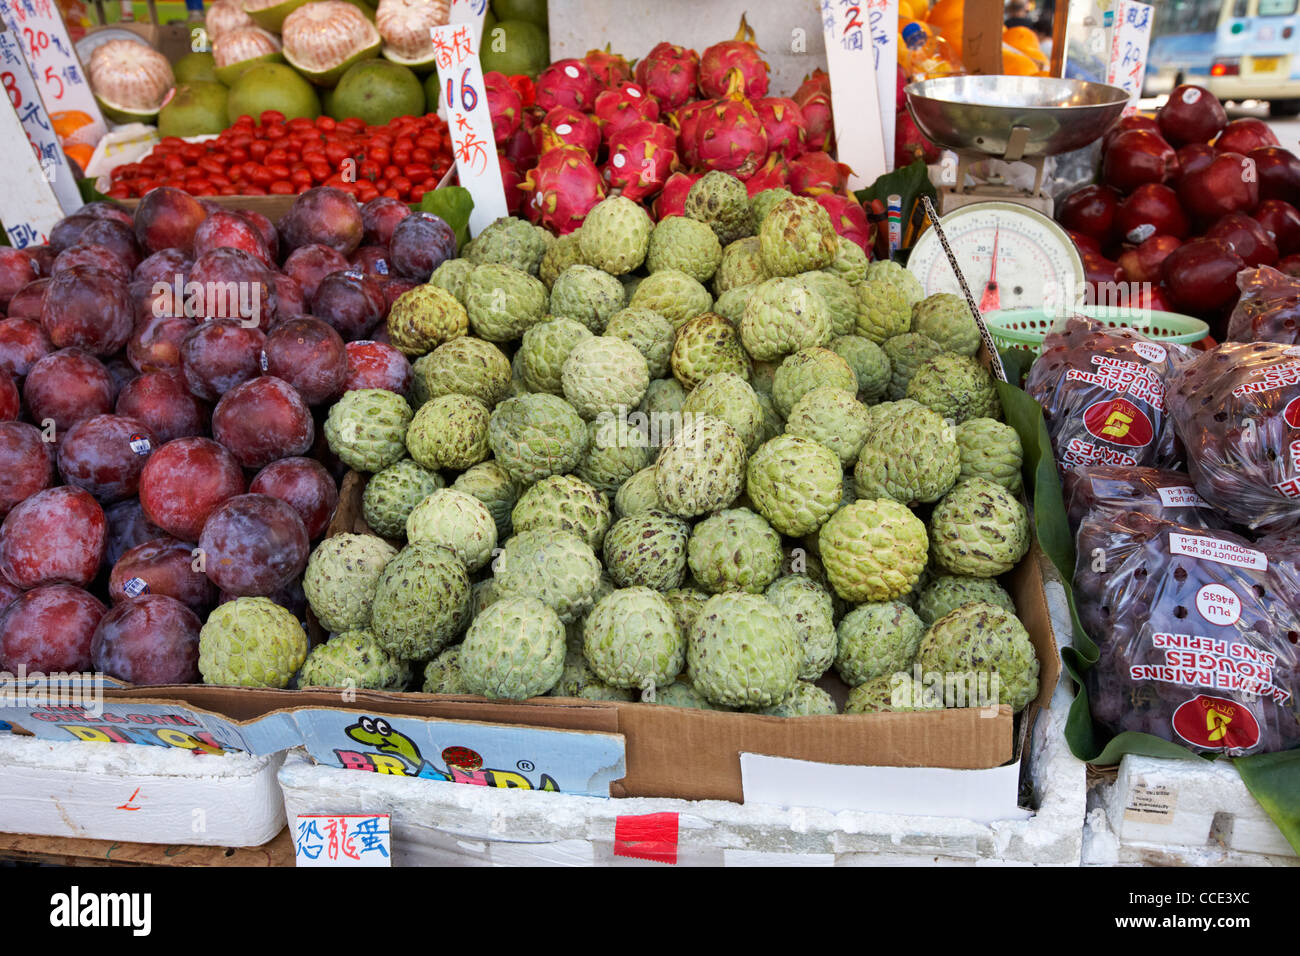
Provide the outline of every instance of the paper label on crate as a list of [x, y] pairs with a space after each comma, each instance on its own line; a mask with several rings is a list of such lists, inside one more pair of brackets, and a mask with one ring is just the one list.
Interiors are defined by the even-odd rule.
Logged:
[[391, 867], [391, 816], [387, 813], [369, 814], [298, 814], [294, 826], [295, 867]]
[[0, 0], [0, 16], [19, 41], [31, 71], [41, 91], [41, 99], [54, 122], [78, 127], [69, 138], [93, 147], [108, 129], [69, 36], [60, 10], [54, 0]]
[[[460, 184], [469, 190], [474, 202], [469, 222], [470, 234], [476, 236], [496, 219], [509, 215], [479, 58], [479, 43], [472, 25], [453, 23], [431, 29], [437, 71]], [[540, 203], [541, 197], [539, 193], [534, 200]]]
[[1106, 80], [1107, 84], [1124, 89], [1129, 95], [1129, 102], [1123, 111], [1126, 115], [1137, 111], [1145, 75], [1154, 11], [1151, 5], [1130, 0], [1116, 0]]
[[83, 204], [73, 173], [58, 136], [42, 101], [33, 76], [28, 66], [16, 34], [7, 29], [0, 29], [0, 79], [19, 117], [35, 155], [63, 210], [69, 214], [80, 208]]
[[[882, 114], [877, 82], [875, 38], [869, 21], [873, 3], [883, 5], [883, 0], [865, 0], [861, 2], [834, 2], [822, 0], [821, 15], [831, 84], [832, 110], [834, 115], [837, 159], [854, 170], [848, 179], [849, 189], [865, 188], [888, 171], [882, 136]], [[892, 104], [887, 112], [893, 114]]]
[[1167, 507], [1183, 507], [1210, 508], [1208, 504], [1191, 486], [1178, 486], [1157, 489], [1161, 501]]
[[1170, 552], [1226, 565], [1264, 571], [1268, 570], [1268, 560], [1263, 552], [1230, 542], [1211, 537], [1184, 534], [1171, 532], [1169, 537], [1170, 541]]
[[1164, 785], [1152, 786], [1137, 784], [1131, 790], [1128, 803], [1124, 812], [1124, 820], [1129, 821], [1162, 825], [1169, 825], [1173, 823], [1177, 802], [1177, 793], [1171, 788]]

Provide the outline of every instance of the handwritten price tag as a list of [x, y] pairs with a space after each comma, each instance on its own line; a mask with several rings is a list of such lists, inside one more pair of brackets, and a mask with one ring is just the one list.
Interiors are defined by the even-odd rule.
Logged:
[[[830, 74], [838, 160], [850, 166], [855, 173], [849, 177], [849, 189], [865, 188], [887, 172], [885, 149], [882, 140], [882, 103], [878, 90], [875, 36], [869, 24], [872, 10], [879, 6], [882, 12], [881, 29], [896, 34], [897, 0], [821, 0], [821, 13]], [[892, 29], [887, 28], [887, 16], [883, 9], [888, 3], [893, 3], [895, 23]], [[887, 112], [893, 117], [893, 105], [891, 100]]]
[[1153, 16], [1153, 6], [1132, 0], [1117, 0], [1112, 31], [1112, 39], [1107, 74], [1107, 83], [1124, 89], [1129, 95], [1129, 102], [1124, 111], [1126, 115], [1137, 111], [1137, 101], [1140, 97], [1145, 75]]
[[376, 814], [302, 814], [297, 816], [294, 829], [295, 865], [301, 867], [391, 867], [391, 822], [389, 813]]
[[0, 80], [21, 122], [30, 145], [63, 210], [69, 215], [83, 205], [71, 168], [46, 110], [15, 34], [0, 25]]
[[431, 32], [439, 81], [441, 86], [460, 184], [470, 191], [475, 204], [469, 222], [470, 234], [475, 237], [495, 219], [508, 215], [508, 211], [478, 54], [478, 45], [472, 25], [462, 23], [433, 27]]
[[78, 132], [78, 140], [92, 146], [103, 136], [107, 128], [54, 0], [0, 0], [0, 16], [17, 38], [38, 86], [47, 111], [56, 122], [65, 115], [72, 119], [77, 113], [84, 114], [84, 125]]
[[46, 242], [50, 230], [65, 215], [50, 179], [52, 168], [44, 167], [34, 150], [21, 146], [29, 139], [18, 112], [8, 97], [0, 97], [0, 143], [15, 144], [9, 150], [4, 163], [0, 165], [0, 219], [12, 245], [17, 249]]
[[868, 22], [874, 59], [882, 130], [884, 156], [887, 170], [893, 170], [897, 115], [896, 106], [898, 75], [899, 0], [868, 0]]

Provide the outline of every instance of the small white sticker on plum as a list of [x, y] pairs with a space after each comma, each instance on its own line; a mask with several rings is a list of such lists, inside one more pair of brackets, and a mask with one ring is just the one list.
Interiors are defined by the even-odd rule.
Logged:
[[1126, 238], [1129, 242], [1136, 245], [1141, 243], [1155, 234], [1156, 228], [1154, 224], [1148, 223], [1144, 223], [1127, 232]]
[[148, 455], [152, 450], [151, 443], [147, 437], [139, 434], [132, 434], [129, 441], [129, 446], [133, 453], [140, 456]]
[[148, 586], [146, 581], [139, 577], [134, 577], [125, 582], [123, 588], [124, 594], [129, 598], [133, 598], [137, 597], [148, 590]]
[[1197, 610], [1206, 621], [1217, 626], [1232, 626], [1241, 618], [1242, 604], [1237, 594], [1225, 586], [1217, 584], [1211, 584], [1203, 587], [1197, 592], [1196, 599]]
[[266, 352], [263, 350], [260, 354], [260, 367], [263, 373], [268, 372], [269, 362]]

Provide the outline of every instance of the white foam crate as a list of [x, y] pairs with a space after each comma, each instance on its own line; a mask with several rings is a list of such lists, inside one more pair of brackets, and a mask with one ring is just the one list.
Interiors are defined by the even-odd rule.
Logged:
[[0, 734], [0, 832], [148, 843], [239, 847], [260, 846], [275, 837], [285, 825], [284, 807], [276, 776], [285, 755], [256, 757], [241, 754], [199, 755], [180, 749], [123, 744], [51, 741], [25, 736]]
[[1284, 836], [1246, 788], [1234, 766], [1226, 761], [1177, 760], [1130, 755], [1123, 757], [1114, 781], [1100, 780], [1090, 789], [1082, 859], [1086, 865], [1296, 865], [1300, 862]]

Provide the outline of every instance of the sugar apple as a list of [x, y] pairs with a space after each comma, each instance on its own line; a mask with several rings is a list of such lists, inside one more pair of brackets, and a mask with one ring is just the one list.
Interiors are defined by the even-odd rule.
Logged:
[[[474, 265], [469, 259], [447, 259], [435, 269], [429, 280], [429, 284], [442, 288], [451, 293], [463, 307], [465, 302], [464, 289], [469, 273], [473, 271]], [[466, 330], [468, 326], [468, 316], [466, 315]]]
[[1030, 545], [1029, 515], [1021, 502], [1006, 489], [983, 478], [970, 478], [958, 483], [935, 507], [930, 524], [930, 539], [935, 563], [944, 570], [956, 574], [977, 577], [993, 577], [1011, 570], [1026, 554]]
[[685, 216], [709, 224], [717, 236], [721, 245], [725, 247], [736, 240], [754, 234], [757, 226], [753, 219], [747, 190], [744, 183], [729, 173], [715, 170], [707, 173], [690, 186], [684, 205]]
[[825, 672], [835, 657], [837, 641], [833, 601], [828, 591], [808, 576], [801, 574], [787, 574], [774, 581], [765, 592], [766, 599], [784, 615], [793, 627], [801, 648], [801, 661], [798, 674], [801, 680], [815, 680]]
[[982, 477], [1002, 486], [1013, 494], [1018, 494], [1022, 486], [1023, 449], [1019, 436], [1014, 428], [990, 418], [970, 418], [957, 427], [957, 439], [961, 460], [961, 478]]
[[928, 540], [924, 524], [905, 506], [889, 499], [856, 501], [841, 508], [822, 527], [819, 537], [820, 556], [831, 585], [843, 599], [856, 603], [894, 600], [911, 591], [927, 564]]
[[756, 712], [767, 716], [792, 717], [834, 715], [838, 713], [835, 703], [828, 692], [805, 680], [799, 680], [789, 695], [777, 704]]
[[631, 200], [621, 196], [611, 196], [597, 203], [587, 214], [583, 223], [579, 245], [584, 261], [614, 276], [620, 276], [636, 269], [645, 261], [654, 225], [645, 209]]
[[205, 683], [218, 685], [285, 688], [306, 659], [309, 643], [303, 627], [291, 612], [265, 597], [240, 597], [214, 608], [200, 631], [198, 667]]
[[584, 264], [580, 247], [580, 228], [573, 232], [557, 237], [544, 254], [539, 266], [538, 275], [548, 290], [552, 287], [557, 278], [573, 265]]
[[757, 235], [735, 240], [723, 249], [720, 261], [713, 277], [713, 288], [716, 295], [720, 297], [727, 293], [744, 287], [756, 285], [772, 277], [768, 272], [763, 263], [761, 252], [761, 243]]
[[[1015, 615], [996, 605], [977, 602], [958, 608], [932, 624], [921, 641], [916, 660], [922, 672], [949, 675], [989, 675], [989, 683], [980, 689], [980, 682], [974, 682], [978, 698], [982, 689], [988, 689], [988, 699], [969, 700], [970, 690], [966, 706], [987, 706], [992, 704], [992, 692], [996, 684], [998, 702], [1012, 706], [1013, 713], [1019, 711], [1038, 695], [1040, 666], [1033, 646], [1023, 625]], [[947, 700], [947, 706], [959, 706], [960, 702]]]
[[873, 281], [869, 279], [855, 287], [858, 304], [856, 333], [880, 345], [892, 337], [909, 332], [911, 321], [911, 303], [902, 287], [888, 282]]
[[501, 402], [492, 413], [488, 431], [488, 440], [495, 458], [516, 483], [527, 485], [553, 474], [564, 474], [573, 470], [587, 453], [588, 427], [574, 407], [560, 397], [547, 394], [529, 394]]
[[574, 533], [594, 550], [600, 549], [610, 524], [610, 510], [606, 495], [580, 479], [569, 475], [546, 477], [524, 491], [513, 511], [512, 522], [516, 532], [558, 530]]
[[371, 621], [371, 606], [380, 575], [387, 564], [397, 553], [396, 549], [380, 538], [374, 536], [343, 533], [328, 538], [321, 542], [309, 558], [302, 580], [305, 596], [313, 612], [324, 628], [332, 633], [367, 629]]
[[826, 304], [831, 323], [833, 336], [852, 335], [856, 329], [858, 309], [858, 302], [854, 287], [842, 279], [824, 271], [804, 272], [795, 278], [820, 296]]
[[753, 506], [781, 534], [797, 537], [816, 532], [840, 506], [842, 494], [842, 470], [837, 455], [828, 448], [808, 438], [788, 434], [775, 437], [760, 446], [748, 464], [745, 489]]
[[383, 650], [369, 631], [351, 630], [337, 635], [310, 651], [298, 674], [297, 687], [340, 687], [403, 691], [410, 678], [410, 665]]
[[402, 396], [384, 389], [359, 389], [346, 392], [330, 409], [324, 425], [324, 432], [331, 451], [347, 466], [357, 471], [379, 472], [406, 456], [405, 438], [413, 415], [410, 406]]
[[592, 332], [577, 319], [560, 317], [551, 319], [533, 326], [524, 332], [516, 358], [520, 365], [520, 375], [529, 391], [563, 395], [562, 371], [569, 354], [578, 343], [592, 337]]
[[406, 519], [412, 509], [431, 493], [446, 486], [441, 475], [408, 458], [402, 460], [375, 474], [368, 481], [362, 495], [362, 514], [366, 523], [377, 535], [398, 538], [405, 536]]
[[772, 396], [778, 412], [787, 419], [796, 402], [807, 392], [821, 386], [831, 386], [853, 393], [857, 391], [856, 377], [848, 363], [836, 353], [827, 348], [816, 347], [803, 349], [785, 358], [777, 369], [773, 381]]
[[559, 618], [551, 608], [535, 597], [505, 597], [489, 607], [472, 622], [460, 647], [460, 681], [469, 693], [489, 697], [521, 700], [544, 694], [559, 681], [564, 666], [565, 646], [565, 629]]
[[855, 462], [866, 438], [869, 419], [866, 406], [857, 401], [852, 392], [829, 385], [814, 388], [804, 393], [791, 410], [785, 428], [787, 434], [808, 438], [829, 448], [838, 455], [842, 467], [848, 468]]
[[379, 579], [372, 607], [371, 629], [381, 647], [398, 658], [412, 660], [431, 658], [458, 635], [467, 621], [470, 607], [470, 584], [465, 567], [450, 549], [433, 543], [410, 544], [389, 561]]
[[866, 280], [869, 260], [865, 251], [853, 241], [841, 241], [838, 246], [835, 259], [822, 270], [839, 277], [855, 287]]
[[917, 369], [928, 360], [942, 354], [944, 350], [938, 343], [919, 333], [910, 332], [894, 336], [885, 341], [882, 348], [890, 363], [890, 376], [885, 396], [890, 401], [898, 401], [905, 397], [911, 380]]
[[530, 222], [512, 217], [501, 217], [490, 224], [475, 239], [469, 260], [475, 265], [492, 264], [505, 265], [536, 276], [548, 247], [546, 242]]
[[387, 320], [390, 341], [395, 348], [412, 358], [425, 354], [441, 344], [468, 333], [469, 317], [465, 309], [455, 295], [438, 285], [427, 284], [408, 290], [393, 301]]
[[611, 317], [603, 334], [625, 340], [638, 349], [646, 360], [651, 379], [661, 378], [669, 372], [671, 355], [675, 339], [675, 331], [671, 323], [658, 313], [648, 309], [629, 309], [620, 310]]
[[663, 448], [656, 463], [656, 484], [658, 495], [666, 510], [681, 517], [692, 517], [727, 507], [740, 493], [745, 474], [746, 455], [744, 443], [732, 427], [719, 419], [698, 415], [685, 425]]
[[657, 705], [690, 709], [715, 710], [729, 708], [719, 708], [712, 704], [697, 691], [689, 681], [679, 679], [665, 686], [655, 688], [654, 700], [642, 700], [645, 702]]
[[748, 379], [750, 371], [750, 360], [742, 344], [739, 332], [731, 322], [718, 315], [706, 312], [680, 326], [671, 355], [671, 365], [674, 378], [687, 390], [694, 388], [711, 375], [723, 372], [731, 372]]
[[454, 490], [472, 495], [484, 504], [492, 516], [497, 528], [498, 541], [502, 541], [510, 535], [512, 529], [511, 514], [519, 494], [517, 486], [506, 471], [493, 459], [478, 464], [463, 472], [451, 485]]
[[759, 226], [759, 235], [764, 266], [772, 276], [795, 276], [800, 273], [821, 269], [834, 261], [839, 240], [827, 212], [812, 198], [795, 196], [781, 201], [770, 210]]
[[642, 281], [628, 300], [627, 307], [655, 311], [670, 321], [675, 328], [679, 328], [689, 320], [710, 310], [713, 302], [712, 297], [702, 284], [687, 274], [674, 269], [665, 269], [654, 273]]
[[614, 523], [607, 532], [603, 544], [605, 565], [612, 579], [620, 587], [645, 586], [657, 591], [666, 591], [681, 586], [686, 571], [689, 528], [685, 522], [661, 510], [653, 508], [627, 515]]
[[688, 541], [688, 563], [695, 580], [704, 590], [714, 593], [729, 591], [763, 592], [779, 575], [782, 557], [780, 537], [763, 518], [748, 509], [736, 508], [716, 512], [695, 526]]
[[888, 406], [892, 411], [886, 414], [880, 412], [885, 406], [878, 405], [854, 470], [855, 489], [859, 498], [888, 498], [910, 505], [934, 502], [947, 493], [957, 480], [960, 470], [960, 457], [955, 428], [926, 407], [905, 400]]
[[[713, 309], [714, 313], [725, 318], [738, 327], [743, 317], [745, 308], [755, 292], [758, 288], [758, 283], [729, 289], [719, 294], [714, 303]], [[765, 281], [766, 277], [758, 282]]]
[[711, 595], [701, 590], [690, 587], [672, 588], [663, 592], [665, 599], [673, 610], [679, 629], [683, 636], [688, 635], [700, 611]]
[[576, 470], [577, 476], [607, 496], [613, 496], [626, 481], [652, 463], [653, 457], [648, 435], [641, 429], [633, 425], [630, 418], [613, 415], [601, 415], [589, 424], [589, 441], [588, 450]]
[[774, 278], [760, 284], [747, 303], [740, 325], [741, 342], [751, 357], [760, 361], [774, 361], [803, 349], [827, 345], [832, 336], [831, 318], [825, 303], [820, 296], [796, 280], [788, 278]]
[[407, 449], [414, 460], [427, 468], [463, 470], [485, 459], [488, 454], [488, 428], [491, 414], [483, 401], [464, 395], [450, 394], [434, 398], [419, 408], [411, 422], [406, 434]]
[[431, 543], [444, 545], [452, 550], [470, 572], [476, 571], [488, 563], [497, 544], [497, 526], [487, 507], [477, 498], [464, 492], [451, 489], [441, 489], [430, 494], [411, 511], [406, 526], [406, 538], [410, 544]]
[[460, 665], [461, 645], [455, 645], [444, 650], [426, 665], [423, 672], [422, 692], [432, 694], [469, 694], [461, 676]]
[[938, 412], [944, 418], [959, 424], [971, 418], [997, 418], [1001, 416], [1001, 407], [993, 379], [989, 372], [974, 359], [951, 353], [944, 353], [920, 364], [908, 385], [907, 397]]
[[623, 285], [615, 276], [591, 266], [578, 264], [571, 266], [557, 278], [551, 288], [550, 311], [552, 315], [570, 318], [580, 322], [595, 335], [602, 334], [610, 317], [624, 308], [625, 292]]
[[921, 302], [925, 297], [924, 289], [920, 281], [904, 266], [893, 260], [877, 260], [868, 263], [866, 279], [870, 282], [883, 282], [898, 286], [904, 293], [910, 314], [910, 307], [914, 304]]
[[782, 613], [760, 596], [737, 592], [714, 595], [701, 609], [688, 636], [687, 664], [693, 686], [712, 703], [734, 707], [760, 708], [779, 704], [794, 689], [802, 655], [795, 632]]
[[603, 413], [616, 413], [636, 408], [644, 396], [650, 380], [647, 363], [635, 346], [622, 339], [608, 336], [597, 336], [577, 342], [565, 362], [561, 376], [565, 399], [586, 419], [591, 420]]
[[858, 398], [865, 403], [878, 402], [885, 394], [891, 380], [891, 364], [888, 356], [882, 347], [862, 336], [852, 334], [833, 338], [828, 347], [842, 357], [854, 371], [858, 386]]
[[510, 361], [495, 345], [471, 336], [462, 336], [440, 346], [432, 352], [417, 359], [412, 366], [412, 401], [416, 408], [433, 398], [448, 394], [461, 394], [476, 398], [490, 408], [506, 396], [512, 375]]
[[755, 224], [760, 226], [774, 207], [786, 199], [794, 198], [795, 194], [785, 187], [776, 187], [762, 190], [754, 194], [750, 200], [750, 206]]
[[965, 299], [961, 296], [950, 293], [936, 293], [913, 305], [911, 331], [923, 335], [939, 344], [945, 351], [973, 357], [979, 350], [981, 339], [978, 327]]
[[916, 611], [921, 620], [928, 625], [958, 608], [970, 603], [981, 602], [996, 605], [1013, 614], [1017, 611], [1011, 596], [993, 578], [980, 578], [951, 575], [940, 575], [927, 583], [918, 596]]
[[469, 322], [477, 336], [491, 342], [506, 342], [520, 338], [528, 328], [543, 320], [547, 313], [549, 299], [547, 290], [541, 281], [528, 273], [505, 265], [485, 264], [476, 267], [466, 280], [464, 293]]
[[944, 707], [941, 695], [926, 687], [912, 676], [902, 671], [870, 679], [850, 690], [844, 714], [864, 714], [886, 712], [909, 712], [940, 709]]
[[750, 453], [758, 447], [764, 413], [758, 397], [745, 379], [733, 372], [718, 372], [701, 381], [688, 395], [681, 409], [683, 417], [697, 415], [707, 415], [723, 421], [732, 426]]
[[493, 563], [497, 593], [502, 597], [535, 597], [554, 610], [565, 624], [578, 620], [593, 604], [600, 584], [601, 565], [591, 547], [577, 535], [564, 531], [546, 530], [521, 532], [509, 539]]
[[614, 687], [637, 688], [670, 684], [683, 669], [685, 658], [685, 641], [679, 630], [672, 610], [658, 591], [639, 586], [616, 590], [599, 601], [587, 616], [583, 626], [584, 653], [589, 664], [600, 680]]
[[877, 677], [889, 675], [897, 671], [910, 671], [926, 626], [912, 609], [897, 601], [863, 603], [848, 613], [838, 624], [835, 668], [845, 683], [852, 687]]
[[722, 257], [723, 251], [716, 235], [708, 225], [685, 216], [670, 216], [661, 220], [655, 227], [649, 243], [646, 265], [650, 273], [670, 269], [685, 273], [701, 283], [706, 283], [714, 276]]
[[624, 482], [617, 490], [614, 500], [614, 515], [618, 519], [650, 510], [662, 510], [662, 505], [658, 497], [654, 466], [651, 465], [638, 471]]

